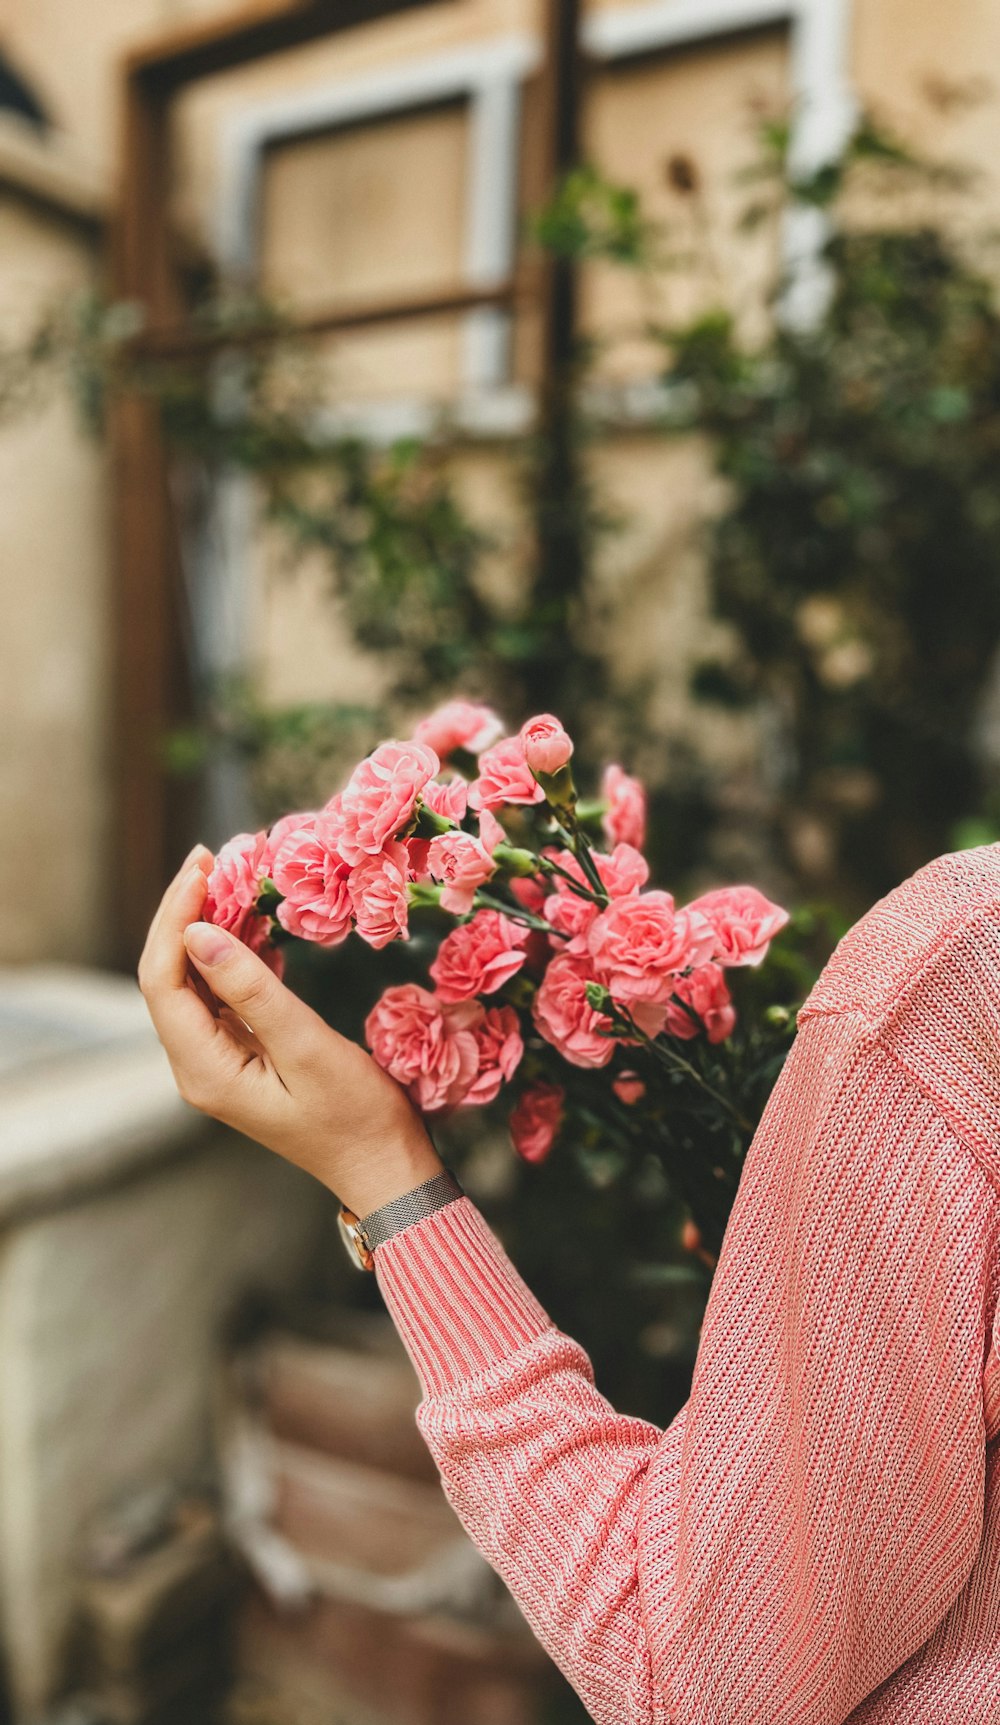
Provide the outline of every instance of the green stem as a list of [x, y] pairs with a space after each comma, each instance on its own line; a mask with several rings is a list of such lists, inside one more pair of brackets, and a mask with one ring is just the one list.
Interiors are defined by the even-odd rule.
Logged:
[[720, 1103], [744, 1131], [752, 1131], [752, 1124], [741, 1114], [732, 1101], [708, 1081], [693, 1065], [677, 1052], [656, 1038], [651, 1038], [638, 1026], [630, 1013], [615, 1002], [615, 1015], [621, 1018], [633, 1033], [661, 1063], [673, 1070], [683, 1071], [702, 1089]]
[[520, 907], [515, 907], [504, 901], [482, 891], [477, 891], [474, 902], [475, 907], [496, 910], [511, 920], [550, 935], [556, 935], [560, 938], [569, 939], [570, 937], [547, 922]]
[[601, 879], [593, 859], [589, 841], [572, 810], [567, 809], [562, 812], [565, 820], [558, 823], [569, 841], [571, 850], [579, 862], [601, 905], [605, 906], [610, 902], [608, 892]]
[[685, 1000], [676, 993], [671, 993], [671, 1000], [681, 1007], [688, 1014], [695, 1024], [700, 1032], [705, 1029], [704, 1022], [700, 1016], [689, 1002]]
[[600, 899], [587, 887], [577, 880], [566, 870], [550, 859], [539, 857], [539, 869], [546, 874], [556, 874], [566, 881], [569, 887], [576, 895], [584, 898], [590, 902], [602, 904], [607, 902], [606, 898]]

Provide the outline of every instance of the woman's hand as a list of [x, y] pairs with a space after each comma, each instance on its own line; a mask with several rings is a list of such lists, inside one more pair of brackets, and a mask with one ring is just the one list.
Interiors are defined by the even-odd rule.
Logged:
[[442, 1165], [418, 1114], [401, 1087], [358, 1046], [340, 1035], [286, 988], [252, 951], [229, 933], [199, 921], [213, 859], [204, 846], [194, 849], [165, 893], [148, 934], [138, 970], [139, 984], [182, 1097], [197, 1109], [228, 1124], [316, 1176], [360, 1217], [442, 1171]]

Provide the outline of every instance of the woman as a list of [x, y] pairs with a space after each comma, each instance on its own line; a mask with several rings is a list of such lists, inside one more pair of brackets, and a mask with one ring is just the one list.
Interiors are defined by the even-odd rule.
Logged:
[[[1000, 1335], [997, 1307], [1000, 1228], [1000, 843], [936, 858], [877, 903], [842, 940], [799, 1014], [799, 1031], [749, 1152], [710, 1294], [689, 1401], [666, 1430], [616, 1412], [596, 1389], [587, 1353], [552, 1324], [469, 1196], [440, 1191], [443, 1168], [418, 1116], [397, 1084], [289, 992], [248, 948], [199, 919], [211, 855], [196, 849], [164, 896], [141, 957], [140, 982], [182, 1096], [313, 1173], [362, 1219], [419, 1187], [439, 1206], [388, 1235], [373, 1251], [376, 1277], [423, 1387], [416, 1422], [438, 1465], [447, 1498], [599, 1725], [953, 1725], [995, 1725], [1000, 1717]], [[194, 973], [222, 1006], [215, 1016], [194, 984]]]

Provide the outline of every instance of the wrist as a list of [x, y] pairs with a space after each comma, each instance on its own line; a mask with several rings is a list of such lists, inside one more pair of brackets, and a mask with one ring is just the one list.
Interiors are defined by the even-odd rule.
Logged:
[[331, 1184], [339, 1201], [360, 1218], [387, 1204], [444, 1171], [444, 1164], [427, 1135], [423, 1134], [412, 1139], [401, 1139], [362, 1159], [348, 1171], [339, 1173], [336, 1182]]

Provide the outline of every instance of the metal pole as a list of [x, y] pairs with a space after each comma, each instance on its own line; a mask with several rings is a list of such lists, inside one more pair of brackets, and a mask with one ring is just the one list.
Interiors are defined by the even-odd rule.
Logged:
[[[525, 696], [535, 708], [546, 708], [561, 699], [568, 724], [576, 717], [574, 709], [584, 683], [592, 688], [598, 665], [582, 659], [577, 645], [571, 671], [569, 647], [575, 609], [586, 575], [587, 555], [583, 476], [578, 445], [574, 368], [576, 357], [578, 304], [576, 270], [573, 258], [547, 255], [540, 266], [541, 364], [537, 461], [535, 471], [535, 563], [529, 620], [542, 644], [525, 671]], [[545, 0], [546, 55], [539, 96], [540, 176], [543, 201], [551, 198], [579, 159], [582, 55], [579, 43], [581, 0]]]

